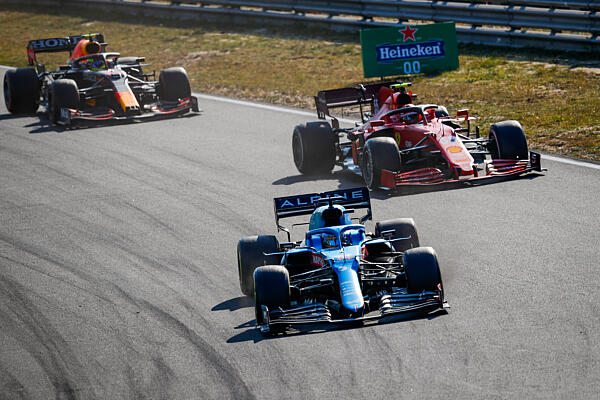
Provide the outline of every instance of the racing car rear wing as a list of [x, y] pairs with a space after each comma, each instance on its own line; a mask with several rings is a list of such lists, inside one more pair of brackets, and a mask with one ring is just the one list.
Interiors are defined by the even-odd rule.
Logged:
[[319, 91], [316, 97], [314, 97], [318, 118], [323, 120], [327, 116], [333, 119], [333, 124], [338, 126], [337, 119], [330, 114], [330, 109], [359, 105], [361, 115], [363, 115], [363, 105], [370, 105], [370, 112], [375, 113], [379, 108], [379, 104], [382, 100], [380, 94], [382, 87], [389, 91], [385, 97], [386, 99], [393, 91], [390, 86], [399, 84], [396, 80], [378, 82], [367, 85], [360, 84], [356, 87], [350, 87]]
[[37, 53], [52, 52], [58, 52], [67, 51], [72, 52], [79, 41], [84, 38], [94, 41], [99, 42], [102, 47], [102, 52], [106, 51], [105, 50], [106, 43], [104, 43], [104, 36], [98, 32], [93, 34], [86, 34], [57, 38], [53, 38], [33, 40], [29, 41], [27, 48], [28, 61], [29, 65], [33, 65], [37, 63], [36, 56]]
[[362, 224], [367, 220], [371, 219], [372, 215], [370, 199], [368, 188], [363, 187], [359, 188], [343, 189], [319, 193], [310, 193], [284, 197], [274, 198], [274, 203], [276, 222], [278, 229], [289, 233], [287, 229], [279, 224], [279, 219], [284, 218], [312, 214], [315, 209], [326, 202], [341, 205], [349, 209], [367, 209], [367, 214], [359, 220]]

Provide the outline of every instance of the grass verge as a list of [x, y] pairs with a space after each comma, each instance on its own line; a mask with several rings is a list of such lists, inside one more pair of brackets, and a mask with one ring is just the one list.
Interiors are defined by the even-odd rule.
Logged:
[[[110, 49], [125, 55], [145, 56], [155, 70], [173, 66], [184, 66], [188, 72], [195, 91], [305, 108], [314, 108], [312, 97], [319, 90], [345, 86], [361, 81], [362, 73], [361, 55], [358, 34], [335, 34], [325, 31], [307, 31], [298, 26], [274, 29], [257, 26], [234, 26], [186, 21], [174, 21], [109, 14], [81, 10], [39, 11], [17, 6], [0, 5], [0, 65], [26, 66], [26, 45], [28, 40], [94, 32], [104, 33]], [[600, 161], [600, 61], [592, 55], [557, 53], [540, 51], [503, 49], [462, 45], [460, 49], [460, 70], [425, 76], [412, 77], [414, 90], [423, 102], [446, 105], [451, 113], [460, 108], [469, 108], [485, 131], [490, 124], [505, 119], [517, 119], [524, 126], [531, 148], [583, 159]], [[48, 65], [63, 64], [67, 54], [41, 55]]]

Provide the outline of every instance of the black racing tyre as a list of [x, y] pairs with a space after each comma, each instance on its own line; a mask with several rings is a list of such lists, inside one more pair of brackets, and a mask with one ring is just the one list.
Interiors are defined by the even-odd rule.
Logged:
[[509, 120], [493, 124], [490, 129], [489, 136], [490, 143], [488, 147], [492, 159], [529, 159], [529, 154], [526, 139], [522, 126], [518, 121], [513, 120]]
[[274, 253], [279, 251], [279, 243], [276, 237], [272, 235], [261, 235], [257, 236], [246, 237], [239, 240], [237, 248], [238, 267], [240, 287], [243, 294], [249, 296], [253, 296], [254, 284], [254, 280], [253, 276], [255, 268], [265, 265], [278, 264], [283, 256], [277, 255], [266, 256], [265, 253]]
[[363, 151], [362, 164], [362, 170], [363, 178], [367, 186], [371, 189], [377, 189], [381, 184], [381, 171], [385, 169], [395, 172], [400, 171], [401, 167], [401, 156], [396, 142], [391, 137], [379, 137], [367, 140]]
[[285, 267], [279, 265], [259, 266], [254, 272], [254, 282], [255, 308], [256, 320], [259, 325], [263, 322], [261, 307], [263, 305], [267, 306], [270, 311], [282, 307], [287, 307], [290, 303], [290, 296], [289, 273]]
[[305, 174], [326, 173], [332, 171], [335, 163], [336, 155], [336, 139], [328, 122], [320, 121], [297, 125], [293, 130], [292, 147], [294, 162], [299, 172]]
[[40, 85], [40, 81], [35, 70], [30, 68], [19, 68], [6, 71], [4, 78], [3, 87], [4, 97], [6, 106], [9, 112], [13, 114], [30, 113], [35, 113], [39, 107]]
[[434, 249], [430, 247], [420, 247], [407, 250], [403, 255], [403, 262], [407, 284], [407, 289], [408, 293], [420, 293], [423, 291], [436, 291], [439, 284], [443, 292], [442, 278], [436, 253]]
[[411, 239], [394, 241], [391, 243], [395, 251], [399, 252], [403, 252], [409, 249], [419, 247], [419, 240], [418, 235], [414, 221], [412, 218], [398, 218], [396, 219], [388, 220], [377, 222], [375, 226], [375, 235], [378, 237], [383, 237], [382, 233], [386, 231], [395, 231], [389, 238], [393, 239], [409, 237]]
[[191, 88], [187, 74], [184, 68], [180, 67], [172, 67], [161, 71], [159, 75], [159, 82], [160, 86], [159, 95], [160, 99], [168, 101], [176, 101], [182, 98], [189, 98], [191, 95]]
[[61, 108], [79, 109], [80, 105], [80, 99], [77, 85], [75, 81], [70, 79], [58, 79], [50, 83], [48, 90], [48, 117], [52, 123], [56, 123], [60, 117]]

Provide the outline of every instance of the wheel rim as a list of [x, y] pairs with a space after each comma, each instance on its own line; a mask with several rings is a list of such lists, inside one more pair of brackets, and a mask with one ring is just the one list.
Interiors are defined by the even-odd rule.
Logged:
[[302, 168], [303, 160], [303, 154], [302, 143], [300, 138], [298, 134], [294, 134], [293, 139], [293, 155], [295, 164], [298, 168]]

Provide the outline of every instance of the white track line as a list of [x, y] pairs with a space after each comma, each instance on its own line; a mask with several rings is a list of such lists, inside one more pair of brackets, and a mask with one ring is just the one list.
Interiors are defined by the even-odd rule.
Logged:
[[[277, 112], [283, 112], [291, 114], [314, 117], [316, 113], [290, 108], [258, 103], [247, 101], [199, 93], [195, 93], [193, 94], [199, 98], [213, 101], [217, 101], [244, 106], [252, 107]], [[600, 164], [591, 163], [543, 154], [543, 158], [551, 161], [588, 168], [600, 170]], [[342, 118], [338, 121], [346, 123], [354, 124], [355, 120]], [[8, 66], [0, 65], [0, 68], [9, 69], [14, 68]]]
[[[214, 101], [219, 101], [238, 105], [247, 106], [279, 112], [285, 112], [287, 113], [305, 116], [316, 117], [315, 112], [311, 112], [303, 110], [296, 109], [279, 106], [257, 103], [246, 101], [211, 95], [199, 93], [193, 93], [196, 97]], [[339, 118], [338, 121], [353, 124], [355, 123], [355, 120], [348, 119], [344, 118]]]
[[566, 164], [595, 169], [600, 170], [600, 164], [594, 164], [592, 163], [575, 160], [560, 157], [552, 156], [547, 154], [543, 154], [542, 156], [542, 160], [546, 159], [547, 160], [553, 161]]

